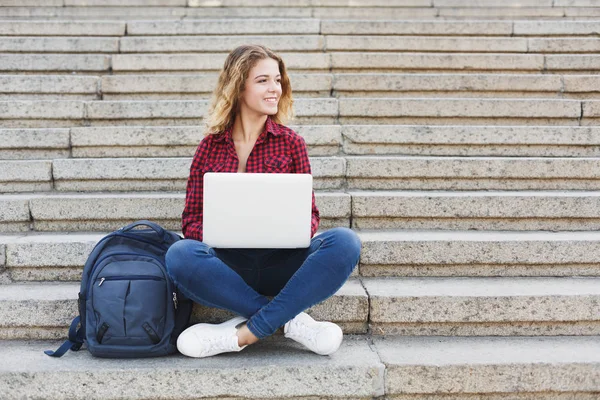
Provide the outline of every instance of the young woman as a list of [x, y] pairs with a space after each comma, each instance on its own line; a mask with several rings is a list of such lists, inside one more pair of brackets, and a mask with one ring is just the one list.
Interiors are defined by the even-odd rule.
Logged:
[[[272, 334], [284, 325], [284, 335], [302, 344], [317, 354], [328, 355], [338, 350], [343, 338], [342, 330], [335, 323], [315, 321], [303, 311], [333, 295], [346, 281], [360, 258], [361, 242], [351, 229], [341, 227], [328, 230], [315, 237], [320, 220], [313, 190], [312, 200], [311, 243], [307, 249], [228, 249], [212, 248], [202, 242], [203, 176], [205, 172], [250, 173], [312, 173], [304, 138], [282, 124], [292, 115], [292, 92], [285, 65], [281, 57], [263, 46], [248, 45], [238, 47], [229, 54], [220, 75], [207, 118], [207, 134], [200, 143], [194, 156], [187, 185], [185, 206], [182, 216], [182, 228], [185, 238], [171, 246], [166, 256], [167, 268], [172, 279], [183, 294], [197, 303], [231, 311], [239, 316], [220, 324], [200, 323], [188, 328], [179, 336], [177, 347], [182, 354], [193, 357], [205, 357], [221, 353], [238, 351]], [[244, 198], [239, 198], [239, 207], [244, 207]]]

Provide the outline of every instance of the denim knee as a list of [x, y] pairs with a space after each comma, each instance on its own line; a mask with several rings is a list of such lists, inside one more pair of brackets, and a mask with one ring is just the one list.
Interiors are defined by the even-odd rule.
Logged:
[[194, 250], [198, 251], [197, 246], [208, 247], [204, 244], [192, 239], [184, 239], [174, 243], [174, 244], [170, 246], [165, 256], [165, 261], [167, 270], [172, 279], [176, 281], [182, 281], [186, 273], [189, 273], [192, 268], [190, 264], [194, 262], [195, 257]]
[[335, 237], [335, 241], [347, 252], [355, 258], [358, 258], [360, 254], [362, 245], [361, 241], [358, 235], [352, 229], [344, 227], [338, 227], [331, 230]]

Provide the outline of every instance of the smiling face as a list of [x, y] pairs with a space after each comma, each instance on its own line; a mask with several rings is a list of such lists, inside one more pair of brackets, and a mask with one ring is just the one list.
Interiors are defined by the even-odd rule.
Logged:
[[278, 109], [278, 103], [282, 93], [281, 78], [278, 62], [270, 58], [260, 59], [250, 71], [246, 80], [244, 90], [240, 95], [240, 113], [245, 114], [252, 114], [257, 117], [261, 117], [265, 115], [273, 115], [277, 113]]

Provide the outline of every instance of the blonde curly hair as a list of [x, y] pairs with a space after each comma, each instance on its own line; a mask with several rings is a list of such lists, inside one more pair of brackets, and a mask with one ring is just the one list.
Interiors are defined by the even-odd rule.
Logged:
[[278, 62], [281, 79], [282, 93], [278, 105], [278, 112], [270, 117], [275, 123], [284, 124], [293, 118], [293, 102], [291, 86], [285, 65], [281, 57], [267, 47], [260, 45], [242, 45], [230, 52], [226, 59], [213, 94], [207, 115], [205, 119], [206, 123], [205, 135], [220, 133], [233, 125], [239, 108], [240, 95], [244, 90], [249, 71], [262, 59], [272, 59]]

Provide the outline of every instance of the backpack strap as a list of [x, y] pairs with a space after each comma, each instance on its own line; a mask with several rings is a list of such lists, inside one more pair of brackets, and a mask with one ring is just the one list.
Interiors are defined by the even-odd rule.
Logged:
[[149, 227], [156, 232], [161, 240], [168, 241], [169, 237], [166, 231], [159, 225], [150, 221], [146, 220], [139, 220], [123, 227], [118, 231], [127, 232], [131, 231], [135, 228], [139, 226], [145, 226]]
[[72, 322], [69, 329], [69, 333], [68, 340], [61, 346], [55, 351], [47, 350], [43, 352], [47, 355], [54, 357], [61, 357], [70, 349], [74, 351], [78, 351], [82, 346], [84, 342], [84, 336], [83, 327], [80, 327], [77, 331], [77, 327], [80, 322], [80, 316], [77, 316]]

